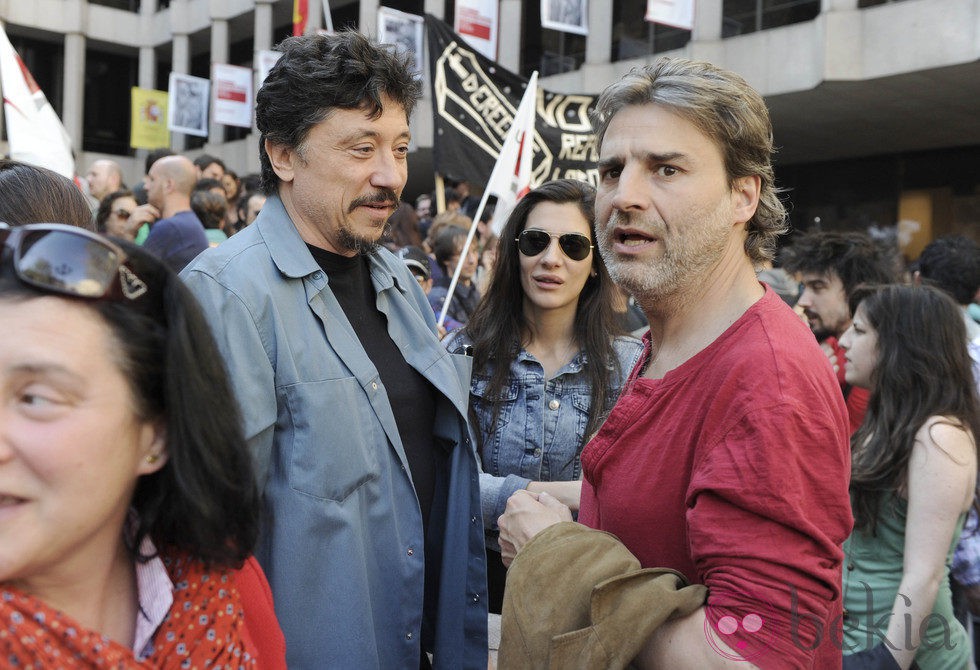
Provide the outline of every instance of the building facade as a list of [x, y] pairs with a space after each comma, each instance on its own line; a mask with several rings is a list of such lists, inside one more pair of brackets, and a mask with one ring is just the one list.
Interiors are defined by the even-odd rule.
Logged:
[[[703, 59], [739, 72], [766, 97], [773, 116], [778, 153], [776, 178], [786, 190], [794, 228], [865, 229], [883, 236], [899, 234], [905, 254], [913, 259], [929, 239], [956, 231], [980, 237], [980, 6], [980, 0], [698, 0], [692, 32], [644, 22], [646, 0], [588, 0], [586, 36], [541, 28], [540, 0], [499, 0], [499, 64], [526, 76], [538, 69], [544, 89], [594, 94], [632, 68], [665, 54]], [[95, 159], [108, 156], [122, 163], [131, 183], [143, 174], [143, 154], [129, 149], [130, 86], [165, 89], [170, 71], [209, 78], [213, 62], [252, 67], [256, 55], [292, 33], [292, 0], [0, 0], [0, 22], [72, 136], [79, 173]], [[240, 174], [258, 171], [257, 132], [211, 124], [208, 140], [173, 134], [173, 148], [194, 155], [203, 151], [220, 156]], [[408, 197], [433, 188], [431, 104], [427, 93], [412, 122], [413, 137]], [[379, 0], [329, 0], [334, 28], [355, 26], [375, 35]], [[384, 6], [415, 14], [429, 13], [453, 22], [454, 0], [386, 0]], [[320, 0], [310, 0], [311, 30], [323, 25]]]

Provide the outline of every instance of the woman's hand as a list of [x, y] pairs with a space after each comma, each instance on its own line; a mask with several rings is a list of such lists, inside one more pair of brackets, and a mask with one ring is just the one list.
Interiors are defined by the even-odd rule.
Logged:
[[518, 490], [508, 500], [505, 513], [498, 518], [498, 526], [500, 530], [500, 543], [503, 562], [507, 567], [519, 551], [531, 538], [549, 526], [565, 521], [572, 521], [571, 510], [557, 499], [545, 492], [537, 494], [524, 490]]

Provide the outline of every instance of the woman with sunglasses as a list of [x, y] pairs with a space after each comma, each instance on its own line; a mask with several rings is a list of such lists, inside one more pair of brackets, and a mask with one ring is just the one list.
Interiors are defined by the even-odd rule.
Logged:
[[135, 239], [137, 231], [143, 222], [131, 222], [131, 218], [138, 208], [138, 204], [132, 192], [128, 190], [120, 190], [111, 193], [104, 197], [96, 213], [96, 230], [109, 236], [131, 241]]
[[968, 511], [975, 499], [977, 472], [977, 437], [980, 433], [980, 406], [971, 367], [962, 312], [948, 295], [934, 288], [895, 285], [855, 291], [851, 296], [853, 323], [840, 340], [847, 361], [846, 382], [871, 391], [863, 423], [852, 437], [851, 503], [856, 526], [844, 545], [843, 596], [844, 613], [843, 630], [844, 669], [906, 668], [961, 670], [970, 666], [970, 643], [963, 626], [954, 618], [948, 569]]
[[201, 309], [174, 273], [140, 247], [61, 224], [34, 224], [12, 228], [0, 223], [0, 459], [0, 664], [4, 667], [67, 668], [147, 668], [164, 667], [285, 668], [284, 647], [265, 579], [250, 553], [258, 531], [258, 497], [232, 391]]
[[618, 336], [612, 309], [613, 285], [600, 256], [594, 251], [594, 188], [576, 180], [560, 180], [547, 183], [525, 195], [513, 209], [501, 234], [495, 269], [486, 294], [464, 329], [453, 334], [445, 344], [452, 352], [472, 352], [471, 415], [484, 471], [480, 479], [484, 523], [488, 531], [488, 575], [491, 612], [500, 612], [505, 572], [496, 538], [496, 519], [503, 513], [508, 497], [518, 489], [550, 493], [576, 511], [581, 489], [579, 456], [585, 443], [598, 429], [614, 403], [642, 348], [638, 339]]

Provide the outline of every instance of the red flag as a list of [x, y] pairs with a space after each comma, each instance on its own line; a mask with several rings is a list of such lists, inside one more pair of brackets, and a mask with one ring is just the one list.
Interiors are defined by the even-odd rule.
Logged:
[[304, 34], [309, 18], [308, 0], [294, 0], [293, 5], [293, 36], [300, 36]]

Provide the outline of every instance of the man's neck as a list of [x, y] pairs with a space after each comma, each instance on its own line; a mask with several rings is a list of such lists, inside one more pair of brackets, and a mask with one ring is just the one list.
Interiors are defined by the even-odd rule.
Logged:
[[758, 281], [751, 263], [745, 257], [711, 269], [707, 276], [692, 278], [681, 290], [666, 299], [646, 301], [638, 299], [650, 324], [652, 353], [643, 377], [661, 379], [666, 373], [678, 367], [711, 344], [764, 295], [765, 290]]
[[190, 199], [183, 197], [178, 198], [173, 198], [166, 200], [161, 211], [161, 218], [170, 218], [179, 212], [191, 210]]

